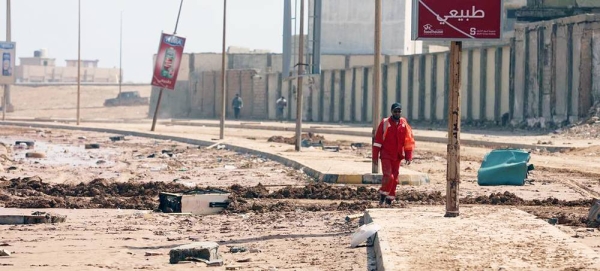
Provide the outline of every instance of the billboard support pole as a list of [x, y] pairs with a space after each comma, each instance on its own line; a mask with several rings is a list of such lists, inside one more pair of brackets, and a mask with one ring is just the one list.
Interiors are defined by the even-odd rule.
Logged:
[[[5, 120], [5, 116], [9, 106], [12, 108], [11, 99], [11, 91], [10, 87], [12, 87], [8, 84], [4, 86], [3, 104], [2, 107], [2, 118], [3, 122]], [[9, 42], [11, 41], [11, 1], [7, 0], [7, 22], [6, 37], [6, 41]]]
[[446, 212], [445, 217], [455, 217], [459, 216], [459, 197], [458, 193], [460, 180], [460, 124], [461, 120], [460, 103], [461, 79], [462, 42], [458, 41], [451, 41], [450, 58], [450, 94], [448, 110], [448, 134], [447, 157], [447, 176], [446, 199]]
[[296, 122], [295, 133], [296, 138], [295, 147], [295, 151], [300, 151], [301, 147], [302, 119], [303, 112], [302, 108], [303, 104], [303, 81], [304, 65], [303, 61], [304, 47], [304, 0], [300, 0], [300, 28], [299, 45], [298, 62], [296, 65], [298, 66], [298, 70], [297, 89], [296, 87], [297, 95]]
[[[161, 87], [160, 89], [158, 98], [156, 106], [154, 113], [153, 120], [151, 128], [151, 131], [155, 131], [155, 129], [158, 113], [162, 98], [164, 88]], [[182, 8], [183, 0], [181, 0], [177, 18], [175, 26], [173, 33], [173, 35], [175, 35], [177, 30], [179, 20]]]
[[156, 106], [154, 113], [153, 120], [152, 124], [151, 131], [155, 131], [155, 127], [157, 119], [159, 109], [164, 88], [160, 88], [160, 90]]

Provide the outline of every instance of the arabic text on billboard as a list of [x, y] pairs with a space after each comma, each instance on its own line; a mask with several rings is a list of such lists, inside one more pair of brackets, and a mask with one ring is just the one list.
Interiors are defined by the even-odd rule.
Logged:
[[487, 40], [500, 39], [502, 34], [503, 0], [455, 0], [451, 1], [427, 0], [414, 0], [415, 10], [413, 14], [413, 40], [467, 40], [480, 39]]

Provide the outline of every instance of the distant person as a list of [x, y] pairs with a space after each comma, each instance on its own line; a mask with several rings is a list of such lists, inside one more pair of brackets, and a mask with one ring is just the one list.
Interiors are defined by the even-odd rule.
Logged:
[[243, 101], [239, 94], [236, 94], [236, 95], [232, 102], [232, 106], [234, 110], [234, 113], [235, 119], [239, 119], [240, 111], [243, 106]]
[[381, 188], [379, 189], [380, 199], [379, 204], [390, 206], [395, 199], [400, 165], [402, 160], [406, 160], [407, 166], [411, 163], [413, 158], [414, 140], [412, 130], [406, 119], [401, 117], [402, 113], [402, 108], [400, 103], [394, 103], [391, 107], [391, 116], [383, 119], [378, 126], [372, 149], [372, 163], [377, 166], [380, 157], [383, 176]]
[[287, 105], [287, 101], [283, 96], [277, 100], [276, 104], [277, 110], [277, 114], [276, 118], [281, 122], [283, 121], [284, 110]]

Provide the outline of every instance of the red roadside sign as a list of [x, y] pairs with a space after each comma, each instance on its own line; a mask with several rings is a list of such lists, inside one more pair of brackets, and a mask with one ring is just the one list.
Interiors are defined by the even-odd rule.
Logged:
[[412, 36], [412, 40], [449, 40], [453, 41], [468, 40], [488, 40], [501, 39], [502, 35], [503, 19], [503, 0], [413, 0], [413, 13]]
[[185, 38], [163, 33], [160, 40], [158, 52], [155, 61], [152, 81], [151, 85], [162, 88], [173, 90], [175, 87], [185, 43]]

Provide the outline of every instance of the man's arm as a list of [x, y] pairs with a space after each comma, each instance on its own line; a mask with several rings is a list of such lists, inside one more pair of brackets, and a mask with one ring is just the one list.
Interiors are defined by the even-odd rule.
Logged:
[[372, 148], [372, 160], [373, 164], [378, 164], [378, 161], [381, 148], [383, 144], [383, 133], [382, 129], [383, 123], [382, 121], [378, 126]]
[[415, 146], [415, 142], [414, 137], [411, 126], [410, 126], [406, 120], [404, 120], [404, 121], [406, 125], [406, 135], [405, 137], [403, 147], [404, 145], [404, 155], [405, 159], [407, 162], [407, 164], [410, 164], [413, 158], [413, 151]]

